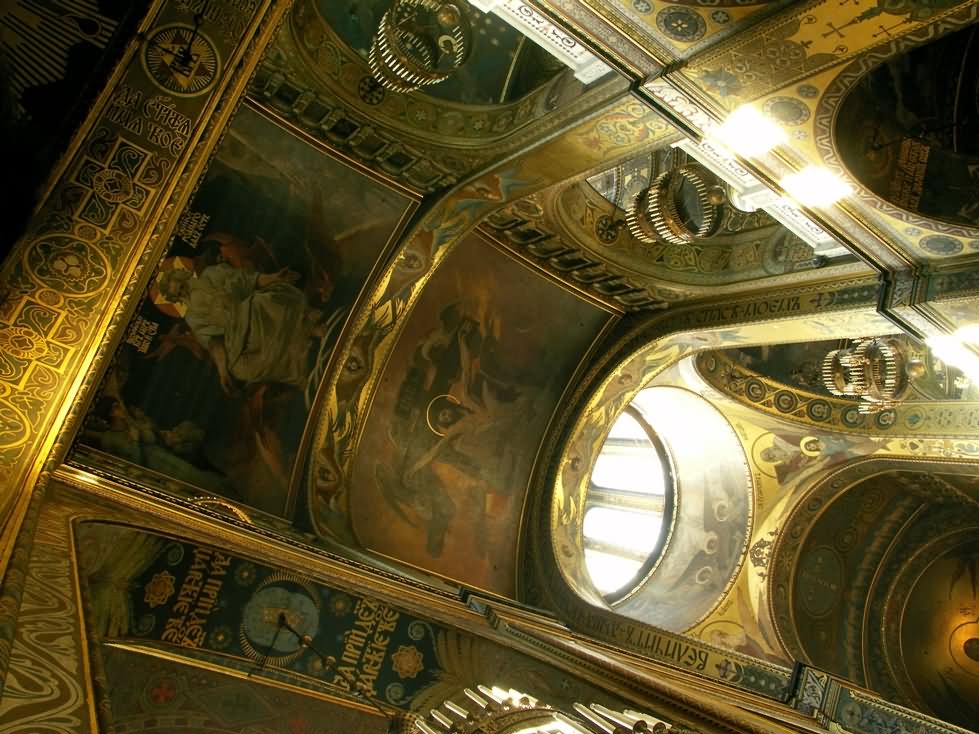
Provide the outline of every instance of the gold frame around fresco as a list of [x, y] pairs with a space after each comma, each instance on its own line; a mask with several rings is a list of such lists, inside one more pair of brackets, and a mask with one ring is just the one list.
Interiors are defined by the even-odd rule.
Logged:
[[[391, 257], [411, 218], [415, 215], [421, 199], [419, 194], [393, 179], [365, 166], [354, 158], [307, 133], [282, 117], [266, 105], [249, 97], [246, 91], [226, 120], [221, 134], [211, 148], [204, 164], [195, 170], [196, 182], [194, 188], [182, 202], [174, 221], [189, 207], [235, 117], [242, 108], [249, 109], [290, 136], [297, 138], [337, 163], [400, 196], [404, 199], [404, 208], [367, 275], [363, 286], [352, 303], [343, 327], [337, 337], [337, 344], [341, 343], [350, 327], [351, 321], [377, 276]], [[290, 479], [283, 517], [268, 516], [277, 520], [288, 519], [294, 512], [302, 486], [304, 457], [310, 449], [312, 418], [322, 403], [322, 386], [336, 367], [338, 351], [333, 350], [324, 365], [324, 379], [318, 388], [303, 431]], [[74, 449], [67, 456], [67, 462], [78, 467], [91, 470], [98, 474], [115, 478], [139, 491], [148, 488], [128, 478], [129, 472], [122, 472], [117, 466], [130, 463], [116, 457], [109, 461], [99, 461], [98, 457], [104, 453], [85, 443], [87, 456], [95, 461], [80, 460]], [[160, 476], [159, 486], [168, 484], [185, 486], [190, 494], [195, 490], [198, 496], [207, 495], [206, 490], [172, 478], [147, 468], [134, 466], [137, 475]], [[267, 514], [246, 505], [247, 512], [256, 515]], [[116, 354], [121, 345], [118, 340], [111, 355]], [[130, 323], [135, 314], [131, 314], [126, 323]], [[166, 257], [165, 247], [159, 258]], [[79, 440], [77, 432], [73, 444]]]
[[[80, 302], [81, 314], [71, 311], [72, 319], [82, 318], [94, 322], [70, 336], [66, 349], [68, 365], [62, 368], [47, 391], [48, 400], [38, 416], [22, 419], [23, 434], [8, 464], [8, 494], [0, 499], [0, 520], [6, 520], [0, 540], [0, 573], [5, 570], [20, 526], [36, 484], [46, 482], [69, 448], [92, 396], [133, 312], [149, 274], [165, 248], [178, 218], [226, 125], [244, 95], [249, 80], [271, 39], [281, 26], [292, 1], [261, 0], [243, 20], [241, 35], [236, 36], [222, 70], [224, 74], [208, 90], [195, 114], [186, 146], [181, 149], [170, 172], [160, 175], [161, 187], [150, 190], [151, 203], [144, 218], [136, 218], [131, 238], [134, 245], [123, 251], [118, 268], [105, 270], [102, 282], [95, 281], [95, 294], [107, 294], [107, 302]], [[51, 176], [37, 213], [43, 212], [56, 195], [57, 186], [66, 182], [67, 171], [77, 164], [82, 151], [100, 125], [106, 124], [111, 132], [114, 125], [108, 121], [109, 105], [139, 65], [134, 61], [146, 38], [145, 30], [172, 21], [177, 9], [162, 0], [155, 0], [139, 27], [140, 33], [131, 40], [89, 114], [72, 139], [68, 149]], [[9, 286], [14, 263], [27, 256], [47, 233], [35, 238], [32, 228], [9, 255], [2, 273]], [[32, 293], [44, 289], [32, 284], [32, 289], [14, 296], [8, 290], [9, 308], [20, 309]], [[1, 384], [3, 398], [24, 392], [24, 386], [15, 381]], [[69, 314], [70, 305], [60, 305], [61, 317]]]

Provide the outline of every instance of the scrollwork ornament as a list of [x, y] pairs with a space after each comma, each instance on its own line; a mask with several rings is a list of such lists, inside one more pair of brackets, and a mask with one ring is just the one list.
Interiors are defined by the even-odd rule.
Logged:
[[39, 286], [47, 286], [59, 291], [76, 296], [90, 295], [100, 290], [104, 285], [110, 271], [109, 264], [101, 254], [88, 243], [63, 235], [51, 235], [39, 240], [27, 252], [25, 256], [26, 269]]

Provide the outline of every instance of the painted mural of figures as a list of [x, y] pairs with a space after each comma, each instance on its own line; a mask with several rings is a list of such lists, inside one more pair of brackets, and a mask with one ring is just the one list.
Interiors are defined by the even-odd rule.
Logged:
[[294, 286], [300, 275], [286, 267], [272, 273], [259, 273], [249, 268], [236, 268], [224, 262], [206, 267], [196, 279], [189, 270], [168, 270], [159, 279], [160, 291], [172, 302], [186, 305], [185, 319], [192, 332], [212, 357], [223, 389], [228, 393], [235, 392], [235, 380], [248, 385], [263, 383], [279, 383], [305, 390], [309, 369], [308, 354], [313, 340], [326, 335], [326, 324], [320, 312], [309, 307], [302, 291]]
[[[126, 334], [103, 394], [115, 396], [133, 417], [138, 410], [159, 427], [153, 448], [126, 440], [124, 433], [89, 433], [89, 447], [198, 486], [267, 513], [291, 517], [299, 505], [292, 483], [307, 421], [346, 315], [411, 202], [401, 195], [314, 148], [246, 105], [237, 113], [188, 206], [179, 217], [166, 254]], [[178, 447], [197, 445], [190, 463], [221, 476], [220, 490], [209, 478], [162, 459], [163, 430]], [[113, 417], [96, 409], [91, 423], [105, 429]], [[97, 467], [105, 459], [94, 451], [88, 456]], [[190, 424], [200, 428], [200, 439], [191, 438]]]
[[101, 425], [91, 421], [86, 428], [88, 437], [96, 441], [103, 450], [124, 459], [210, 491], [228, 493], [227, 482], [221, 475], [198, 465], [204, 433], [202, 429], [191, 421], [184, 421], [170, 429], [161, 429], [139, 408], [128, 408], [116, 398], [105, 395], [97, 409], [100, 414], [109, 416], [108, 421]]
[[415, 351], [412, 366], [400, 389], [398, 420], [391, 432], [396, 444], [409, 446], [403, 457], [397, 478], [382, 465], [377, 465], [376, 476], [387, 500], [403, 519], [414, 525], [420, 520], [428, 530], [427, 549], [435, 557], [441, 554], [446, 534], [461, 501], [476, 512], [478, 527], [481, 532], [495, 506], [505, 504], [510, 494], [519, 445], [520, 425], [534, 418], [533, 403], [527, 387], [510, 379], [495, 361], [498, 348], [492, 323], [483, 323], [458, 303], [444, 307], [440, 315], [441, 324], [426, 335]]
[[854, 457], [872, 454], [884, 445], [884, 439], [872, 436], [834, 434], [829, 432], [809, 435], [769, 432], [758, 437], [752, 448], [753, 464], [762, 474], [776, 478], [781, 485], [796, 480], [816, 469], [841, 462]]

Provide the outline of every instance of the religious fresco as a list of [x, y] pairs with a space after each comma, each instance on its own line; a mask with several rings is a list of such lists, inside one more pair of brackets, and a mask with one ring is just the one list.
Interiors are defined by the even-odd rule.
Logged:
[[431, 277], [402, 334], [375, 395], [350, 480], [359, 490], [351, 496], [353, 530], [363, 546], [464, 582], [503, 594], [512, 593], [517, 533], [527, 484], [537, 446], [564, 387], [610, 316], [547, 280], [472, 234]]
[[[930, 218], [979, 228], [979, 85], [979, 48], [975, 42], [977, 30], [974, 25], [887, 60], [864, 76], [846, 95], [836, 116], [836, 138], [841, 160], [853, 177], [881, 198], [899, 208]], [[955, 254], [941, 251], [940, 242], [932, 241], [936, 254]], [[957, 241], [951, 240], [944, 247], [962, 249]]]
[[[366, 685], [372, 696], [402, 709], [424, 710], [477, 684], [502, 682], [558, 705], [576, 700], [614, 701], [588, 684], [492, 642], [414, 616], [372, 598], [348, 592], [211, 547], [114, 524], [89, 522], [78, 524], [75, 531], [88, 628], [96, 641], [188, 658], [203, 666], [224, 668], [257, 678], [268, 677], [336, 696]], [[326, 668], [317, 653], [337, 659], [335, 670]], [[297, 635], [309, 635], [311, 643], [303, 646]], [[279, 623], [282, 616], [295, 634]]]
[[83, 444], [210, 494], [219, 495], [271, 514], [290, 516], [296, 504], [288, 489], [308, 415], [351, 305], [411, 204], [407, 198], [318, 151], [246, 105], [233, 120], [192, 201], [180, 217], [175, 234], [128, 329], [80, 437]]
[[367, 712], [330, 700], [311, 692], [307, 694], [264, 685], [254, 679], [248, 680], [230, 676], [217, 670], [192, 666], [102, 644], [99, 649], [104, 669], [111, 712], [111, 725], [117, 730], [134, 734], [156, 732], [163, 726], [169, 734], [198, 734], [201, 730], [225, 732], [231, 734], [314, 734], [325, 729], [353, 734], [384, 734], [388, 722], [377, 713]]

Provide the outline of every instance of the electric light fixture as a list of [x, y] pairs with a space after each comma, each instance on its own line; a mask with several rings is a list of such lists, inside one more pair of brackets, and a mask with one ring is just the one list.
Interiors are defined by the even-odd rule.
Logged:
[[782, 187], [794, 201], [805, 206], [816, 207], [821, 207], [830, 205], [852, 192], [850, 186], [830, 171], [820, 166], [808, 166], [803, 170], [785, 177], [781, 182]]
[[739, 156], [746, 158], [760, 156], [786, 141], [787, 137], [783, 129], [753, 106], [748, 103], [734, 110], [722, 124], [707, 132], [707, 136], [712, 142]]
[[926, 343], [933, 355], [947, 364], [960, 370], [971, 382], [979, 384], [979, 356], [965, 344], [979, 344], [979, 325], [970, 325], [959, 329], [955, 333], [935, 335], [926, 338]]

